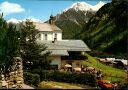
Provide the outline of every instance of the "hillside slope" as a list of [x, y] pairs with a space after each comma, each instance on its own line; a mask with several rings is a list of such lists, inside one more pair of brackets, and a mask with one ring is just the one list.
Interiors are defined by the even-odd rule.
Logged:
[[[120, 69], [115, 68], [109, 65], [106, 65], [100, 62], [95, 58], [86, 53], [85, 52], [85, 56], [89, 57], [88, 58], [88, 62], [86, 61], [81, 62], [81, 64], [85, 66], [89, 66], [95, 68], [97, 70], [101, 69], [99, 70], [101, 70], [103, 75], [104, 75], [104, 79], [109, 80], [113, 82], [121, 81], [120, 82], [122, 83], [126, 81], [126, 77], [127, 75], [125, 71]], [[112, 74], [113, 77], [111, 77]]]
[[123, 54], [127, 55], [127, 47], [128, 43], [127, 42], [128, 30], [127, 26], [128, 14], [127, 9], [128, 11], [128, 2], [125, 0], [115, 0], [110, 3], [106, 4], [98, 11], [97, 12], [89, 21], [85, 26], [85, 27], [82, 32], [77, 35], [79, 37], [77, 38], [82, 38], [85, 42], [86, 43], [87, 43], [89, 47], [95, 50], [106, 52], [110, 54], [121, 55], [119, 54], [125, 55]]
[[63, 30], [63, 38], [66, 39], [75, 39], [75, 36], [79, 33], [80, 33], [83, 28], [83, 26], [87, 23], [85, 22], [89, 22], [88, 21], [95, 13], [96, 12], [88, 11], [79, 11], [81, 10], [77, 11], [73, 9], [69, 9], [68, 11], [64, 12], [61, 14], [60, 14], [55, 23], [56, 23], [57, 26]]

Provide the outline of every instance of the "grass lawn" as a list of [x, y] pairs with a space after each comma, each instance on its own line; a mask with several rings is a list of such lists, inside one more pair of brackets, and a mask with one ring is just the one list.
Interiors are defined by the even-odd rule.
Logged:
[[94, 89], [94, 88], [87, 85], [83, 85], [85, 86], [77, 84], [65, 83], [61, 82], [49, 81], [44, 81], [40, 83], [39, 88], [44, 89]]
[[[83, 61], [82, 64], [85, 66], [90, 66], [96, 68], [97, 70], [101, 69], [104, 75], [105, 73], [106, 77], [105, 75], [104, 79], [112, 81], [117, 82], [117, 81], [124, 82], [124, 80], [125, 80], [127, 75], [124, 70], [119, 69], [115, 68], [114, 68], [111, 66], [103, 64], [97, 60], [93, 57], [89, 55], [86, 53], [85, 56], [87, 56], [89, 60], [88, 59], [88, 63], [87, 61]], [[114, 76], [115, 77], [110, 77], [110, 75]], [[121, 78], [116, 78], [118, 77], [123, 77]]]

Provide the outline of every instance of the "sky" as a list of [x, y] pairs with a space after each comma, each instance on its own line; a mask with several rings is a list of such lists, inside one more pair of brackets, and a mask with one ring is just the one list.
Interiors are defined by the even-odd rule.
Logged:
[[[92, 5], [96, 5], [100, 0], [0, 0], [0, 12], [3, 12], [4, 14], [4, 19], [8, 20], [14, 18], [20, 20], [21, 20], [29, 18], [40, 19], [38, 20], [44, 21], [48, 20], [50, 15], [52, 14], [54, 16], [59, 13], [66, 9], [67, 8], [69, 8], [73, 3], [80, 2], [85, 2]], [[101, 0], [106, 3], [110, 2], [110, 0]]]

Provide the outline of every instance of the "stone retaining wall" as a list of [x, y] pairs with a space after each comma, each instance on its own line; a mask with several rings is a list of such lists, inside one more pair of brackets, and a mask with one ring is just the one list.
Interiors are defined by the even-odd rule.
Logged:
[[19, 57], [15, 57], [14, 60], [15, 60], [14, 64], [11, 68], [10, 72], [7, 76], [6, 74], [6, 78], [3, 74], [2, 76], [1, 74], [2, 80], [1, 79], [2, 88], [18, 88], [16, 89], [22, 88], [22, 87], [24, 83], [23, 74], [23, 70], [22, 59]]

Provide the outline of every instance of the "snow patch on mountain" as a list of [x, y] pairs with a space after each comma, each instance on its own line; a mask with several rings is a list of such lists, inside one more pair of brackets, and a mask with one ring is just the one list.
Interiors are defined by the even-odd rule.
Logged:
[[102, 1], [101, 0], [98, 4], [94, 5], [94, 6], [89, 4], [85, 2], [79, 2], [75, 3], [70, 7], [64, 10], [63, 12], [65, 12], [69, 9], [73, 9], [77, 11], [79, 10], [84, 11], [98, 11], [105, 3]]
[[92, 8], [94, 11], [98, 11], [105, 3], [101, 1], [99, 3], [94, 6], [92, 6]]
[[80, 10], [84, 11], [91, 10], [91, 6], [92, 7], [90, 4], [83, 2], [77, 2], [79, 3], [75, 3], [69, 8], [72, 8], [76, 10]]

